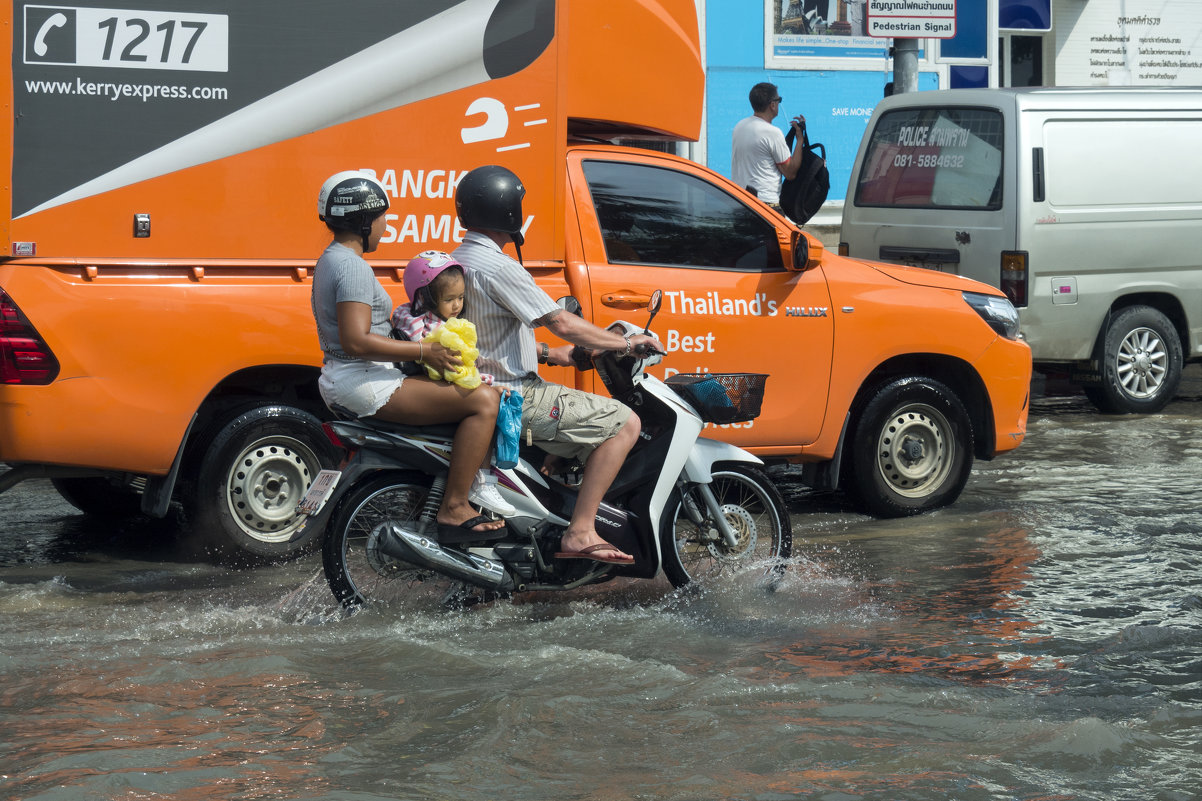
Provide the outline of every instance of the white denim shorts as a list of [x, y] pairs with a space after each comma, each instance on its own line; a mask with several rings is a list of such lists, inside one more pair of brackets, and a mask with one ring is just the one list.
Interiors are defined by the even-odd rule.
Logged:
[[333, 409], [344, 409], [359, 417], [365, 417], [373, 415], [386, 404], [405, 379], [405, 375], [391, 363], [361, 360], [347, 361], [329, 358], [323, 365], [318, 383], [319, 391], [326, 405]]

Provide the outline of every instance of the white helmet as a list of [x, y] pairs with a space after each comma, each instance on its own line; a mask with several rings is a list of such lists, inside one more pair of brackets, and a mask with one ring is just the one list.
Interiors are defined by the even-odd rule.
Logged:
[[319, 218], [333, 230], [345, 230], [357, 233], [362, 237], [364, 252], [369, 252], [369, 240], [372, 223], [389, 209], [387, 194], [382, 185], [371, 174], [355, 171], [342, 171], [327, 179], [319, 192], [318, 203]]

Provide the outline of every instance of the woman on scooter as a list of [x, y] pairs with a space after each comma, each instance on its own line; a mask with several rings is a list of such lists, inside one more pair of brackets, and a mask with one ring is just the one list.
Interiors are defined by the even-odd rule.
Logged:
[[458, 423], [444, 497], [437, 518], [440, 542], [460, 542], [502, 527], [504, 523], [481, 515], [470, 505], [472, 480], [487, 459], [498, 408], [498, 393], [486, 384], [470, 390], [423, 376], [407, 376], [394, 366], [395, 361], [420, 361], [442, 372], [462, 365], [457, 353], [437, 343], [406, 342], [389, 337], [393, 303], [362, 256], [376, 249], [385, 228], [385, 213], [389, 206], [385, 189], [369, 174], [347, 171], [330, 176], [319, 193], [319, 216], [335, 237], [316, 263], [311, 300], [324, 360], [318, 388], [328, 407], [362, 418], [368, 417], [413, 425]]

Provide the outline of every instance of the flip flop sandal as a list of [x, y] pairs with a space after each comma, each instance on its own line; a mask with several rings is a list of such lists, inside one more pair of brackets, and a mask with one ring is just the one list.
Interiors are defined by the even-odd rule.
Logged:
[[635, 563], [634, 557], [628, 555], [624, 558], [612, 557], [603, 557], [594, 554], [599, 551], [612, 551], [621, 552], [619, 548], [608, 543], [599, 543], [574, 552], [556, 552], [555, 559], [584, 559], [609, 564], [631, 565]]
[[484, 541], [503, 538], [506, 532], [505, 526], [490, 530], [476, 530], [475, 527], [481, 524], [495, 522], [490, 518], [484, 515], [478, 515], [460, 524], [437, 524], [437, 539], [440, 544], [445, 545]]

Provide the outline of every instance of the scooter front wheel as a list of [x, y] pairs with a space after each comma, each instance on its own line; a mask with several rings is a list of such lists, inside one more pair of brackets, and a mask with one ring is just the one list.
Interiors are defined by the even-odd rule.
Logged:
[[377, 525], [389, 520], [411, 522], [416, 520], [430, 490], [432, 479], [420, 473], [396, 472], [372, 477], [351, 489], [339, 502], [332, 515], [323, 546], [323, 568], [328, 583], [337, 601], [348, 609], [370, 606], [393, 606], [443, 608], [452, 602], [463, 585], [434, 571], [389, 556], [378, 549], [373, 539], [373, 533]]
[[[725, 518], [735, 534], [736, 542], [733, 548], [723, 539], [709, 514], [696, 486], [690, 488], [685, 495], [675, 492], [666, 509], [661, 537], [664, 574], [675, 587], [760, 562], [773, 571], [791, 554], [791, 525], [786, 507], [780, 493], [763, 472], [751, 466], [740, 464], [724, 465], [713, 472], [710, 487]], [[705, 518], [700, 526], [694, 522], [685, 504], [695, 508]]]

